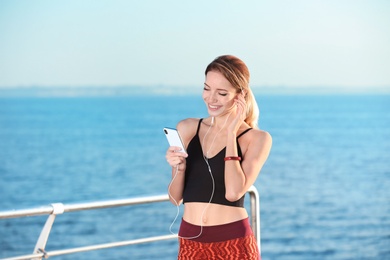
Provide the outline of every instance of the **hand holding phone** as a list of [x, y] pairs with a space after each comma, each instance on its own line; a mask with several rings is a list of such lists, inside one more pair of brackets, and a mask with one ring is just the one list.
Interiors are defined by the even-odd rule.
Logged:
[[164, 130], [163, 128], [166, 137], [168, 141], [170, 146], [180, 147], [181, 148], [180, 152], [182, 152], [186, 153], [182, 140], [178, 131], [176, 130], [178, 129], [168, 127], [164, 127]]

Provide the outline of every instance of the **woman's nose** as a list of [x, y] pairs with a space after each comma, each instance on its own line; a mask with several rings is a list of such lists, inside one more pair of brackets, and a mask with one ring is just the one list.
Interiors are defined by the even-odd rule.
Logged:
[[217, 97], [216, 93], [211, 93], [210, 96], [210, 101], [212, 102], [216, 102], [217, 101]]

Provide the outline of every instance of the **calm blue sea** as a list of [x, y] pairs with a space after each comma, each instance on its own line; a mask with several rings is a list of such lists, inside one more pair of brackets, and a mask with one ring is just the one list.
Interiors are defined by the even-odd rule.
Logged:
[[[256, 184], [261, 196], [261, 221], [262, 255], [264, 260], [363, 259], [390, 259], [390, 95], [294, 95], [270, 94], [257, 97], [261, 112], [260, 127], [273, 135], [273, 148]], [[200, 96], [151, 96], [46, 98], [42, 97], [29, 97], [0, 98], [0, 210], [20, 209], [47, 205], [54, 202], [73, 203], [165, 194], [170, 178], [170, 169], [164, 158], [168, 145], [162, 130], [166, 126], [174, 127], [179, 120], [188, 117], [205, 117], [207, 114]], [[47, 251], [151, 236], [169, 234], [168, 229], [176, 213], [176, 208], [168, 203], [70, 213], [58, 216], [47, 244]], [[0, 220], [0, 258], [31, 253], [47, 216]], [[177, 241], [162, 242], [61, 256], [52, 259], [176, 259]]]

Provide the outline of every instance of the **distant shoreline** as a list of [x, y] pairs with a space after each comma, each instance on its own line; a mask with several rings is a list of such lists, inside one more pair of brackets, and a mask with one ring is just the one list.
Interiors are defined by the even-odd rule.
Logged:
[[[35, 87], [0, 87], [0, 97], [105, 97], [109, 96], [114, 97], [123, 96], [146, 95], [169, 95], [195, 95], [200, 94], [202, 90], [199, 86], [193, 87], [186, 86], [180, 87], [169, 87], [162, 85], [158, 86], [115, 86], [111, 87], [107, 86], [97, 87], [96, 86], [90, 87]], [[390, 94], [390, 87], [360, 87], [356, 88], [334, 87], [274, 87], [264, 86], [262, 87], [252, 87], [255, 95], [267, 94], [290, 95], [316, 95], [339, 94]]]

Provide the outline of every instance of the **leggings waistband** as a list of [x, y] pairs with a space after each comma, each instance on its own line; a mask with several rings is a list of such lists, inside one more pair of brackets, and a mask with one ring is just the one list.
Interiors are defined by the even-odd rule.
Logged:
[[225, 224], [218, 225], [212, 226], [200, 226], [189, 223], [182, 219], [179, 231], [179, 237], [184, 238], [190, 239], [194, 241], [207, 243], [224, 241], [244, 237], [253, 234], [251, 227], [250, 228], [249, 217], [241, 220]]

